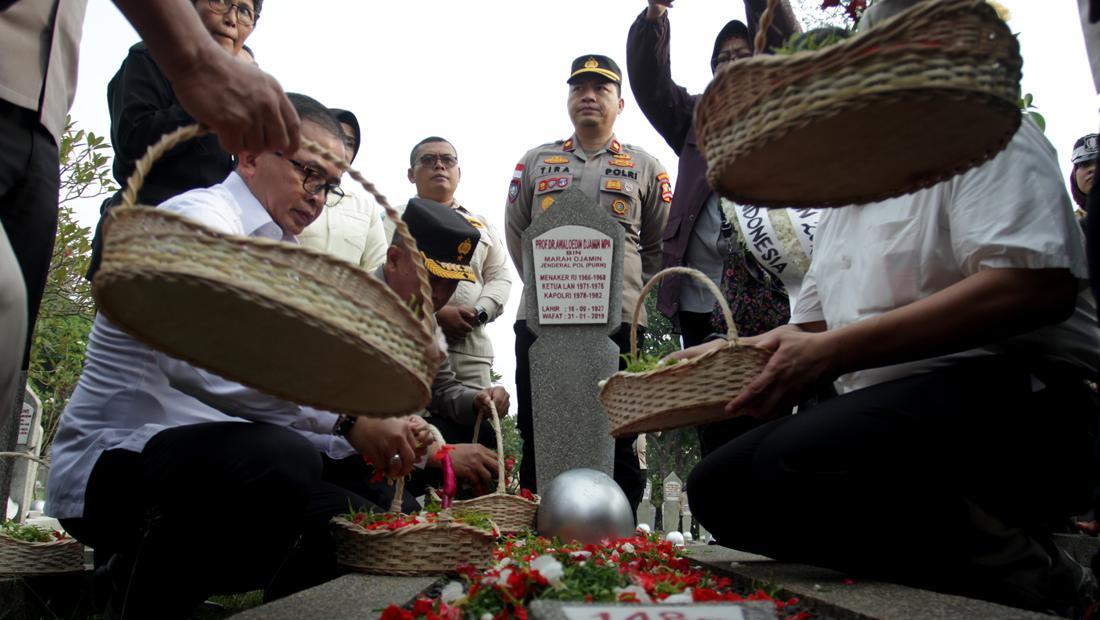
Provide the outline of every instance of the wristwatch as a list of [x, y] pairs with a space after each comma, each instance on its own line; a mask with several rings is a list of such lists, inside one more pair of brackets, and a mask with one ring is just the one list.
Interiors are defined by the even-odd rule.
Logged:
[[354, 416], [350, 416], [345, 414], [340, 414], [337, 419], [332, 431], [332, 434], [342, 437], [346, 437], [351, 431], [358, 418]]
[[489, 314], [483, 307], [479, 306], [475, 306], [474, 308], [477, 321], [479, 325], [485, 325], [489, 320]]

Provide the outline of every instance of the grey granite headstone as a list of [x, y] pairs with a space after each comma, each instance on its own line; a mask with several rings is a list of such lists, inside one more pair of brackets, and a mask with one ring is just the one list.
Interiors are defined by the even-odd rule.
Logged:
[[529, 351], [537, 486], [544, 490], [559, 473], [576, 468], [591, 468], [613, 475], [614, 446], [606, 414], [597, 399], [598, 383], [618, 370], [618, 348], [609, 337], [621, 324], [624, 231], [621, 225], [579, 190], [571, 187], [536, 218], [523, 234], [524, 289], [527, 326], [538, 338]]
[[639, 525], [644, 524], [648, 525], [651, 531], [655, 528], [655, 508], [649, 499], [643, 499], [639, 505], [636, 514], [636, 523]]
[[687, 492], [686, 490], [682, 493], [681, 502], [681, 526], [682, 530], [685, 534], [691, 531], [693, 523], [691, 510], [690, 509]]
[[680, 531], [680, 523], [681, 505], [680, 498], [683, 486], [681, 479], [674, 472], [667, 475], [663, 482], [663, 488], [664, 500], [662, 504], [662, 524], [664, 531]]
[[[42, 434], [41, 421], [42, 403], [32, 389], [28, 385], [25, 389], [22, 409], [19, 416], [16, 443], [14, 452], [38, 457], [41, 449]], [[19, 510], [15, 520], [22, 522], [26, 515], [34, 498], [35, 484], [38, 477], [39, 464], [33, 460], [15, 457], [13, 465], [10, 496], [12, 501], [19, 505]]]

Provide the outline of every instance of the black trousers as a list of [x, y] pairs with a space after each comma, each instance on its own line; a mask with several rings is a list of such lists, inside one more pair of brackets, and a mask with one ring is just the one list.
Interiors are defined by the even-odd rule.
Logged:
[[[702, 456], [706, 457], [734, 438], [762, 425], [764, 421], [748, 416], [741, 416], [726, 420], [698, 426], [696, 430]], [[678, 316], [684, 349], [701, 344], [708, 337], [714, 333], [710, 321], [710, 313], [702, 313], [679, 311]]]
[[[538, 338], [527, 329], [526, 321], [521, 320], [514, 323], [516, 359], [517, 427], [523, 440], [523, 453], [520, 468], [520, 485], [536, 493], [536, 467], [534, 451], [529, 349]], [[637, 434], [615, 439], [613, 478], [625, 493], [632, 507], [635, 513], [644, 493], [645, 477], [633, 448]], [[629, 324], [625, 324], [610, 338], [619, 346], [620, 352], [629, 354]], [[639, 346], [644, 335], [639, 327]], [[625, 364], [620, 358], [620, 369], [625, 368]]]
[[1028, 606], [1027, 594], [1039, 596], [1054, 582], [1041, 573], [1056, 563], [1044, 526], [1051, 520], [1087, 509], [1095, 475], [1090, 448], [1096, 420], [1096, 402], [1080, 380], [1064, 370], [1041, 369], [1001, 357], [989, 357], [843, 394], [808, 410], [773, 421], [733, 440], [703, 460], [688, 477], [692, 513], [722, 544], [787, 561], [812, 564]]
[[[339, 575], [328, 527], [330, 517], [354, 508], [377, 508], [374, 504], [343, 485], [326, 480], [326, 466], [318, 450], [300, 435], [285, 427], [244, 423], [204, 423], [167, 429], [153, 436], [140, 453], [117, 449], [103, 453], [94, 467], [86, 492], [83, 518], [63, 520], [63, 526], [81, 542], [95, 549], [97, 566], [117, 555], [124, 574], [114, 575], [120, 596], [114, 603], [125, 608], [114, 610], [127, 618], [182, 618], [211, 594], [266, 589], [270, 599], [321, 583]], [[329, 476], [350, 487], [355, 473], [336, 470]]]
[[22, 369], [28, 368], [32, 336], [49, 269], [57, 226], [59, 179], [59, 156], [58, 147], [53, 138], [39, 122], [36, 113], [0, 100], [0, 219], [19, 264], [26, 288], [27, 310], [27, 328], [24, 343]]

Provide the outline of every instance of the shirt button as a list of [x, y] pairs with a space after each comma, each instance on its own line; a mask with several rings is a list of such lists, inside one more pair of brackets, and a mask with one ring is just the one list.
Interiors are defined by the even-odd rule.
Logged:
[[842, 269], [849, 269], [851, 266], [851, 258], [848, 256], [842, 256], [839, 261]]
[[689, 221], [694, 221], [696, 218], [697, 217], [693, 214], [692, 214], [690, 215], [689, 216]]

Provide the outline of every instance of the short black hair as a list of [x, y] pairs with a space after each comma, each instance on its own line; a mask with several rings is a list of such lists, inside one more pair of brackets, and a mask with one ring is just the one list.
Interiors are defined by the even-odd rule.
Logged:
[[344, 143], [344, 133], [337, 119], [329, 109], [315, 99], [299, 93], [286, 93], [288, 98], [302, 122], [310, 121], [315, 123], [330, 133], [339, 140], [342, 146]]
[[446, 143], [452, 146], [457, 157], [457, 150], [454, 146], [453, 143], [446, 139], [438, 136], [430, 136], [423, 139], [414, 146], [410, 153], [410, 167], [415, 167], [417, 150], [423, 145], [431, 143]]

